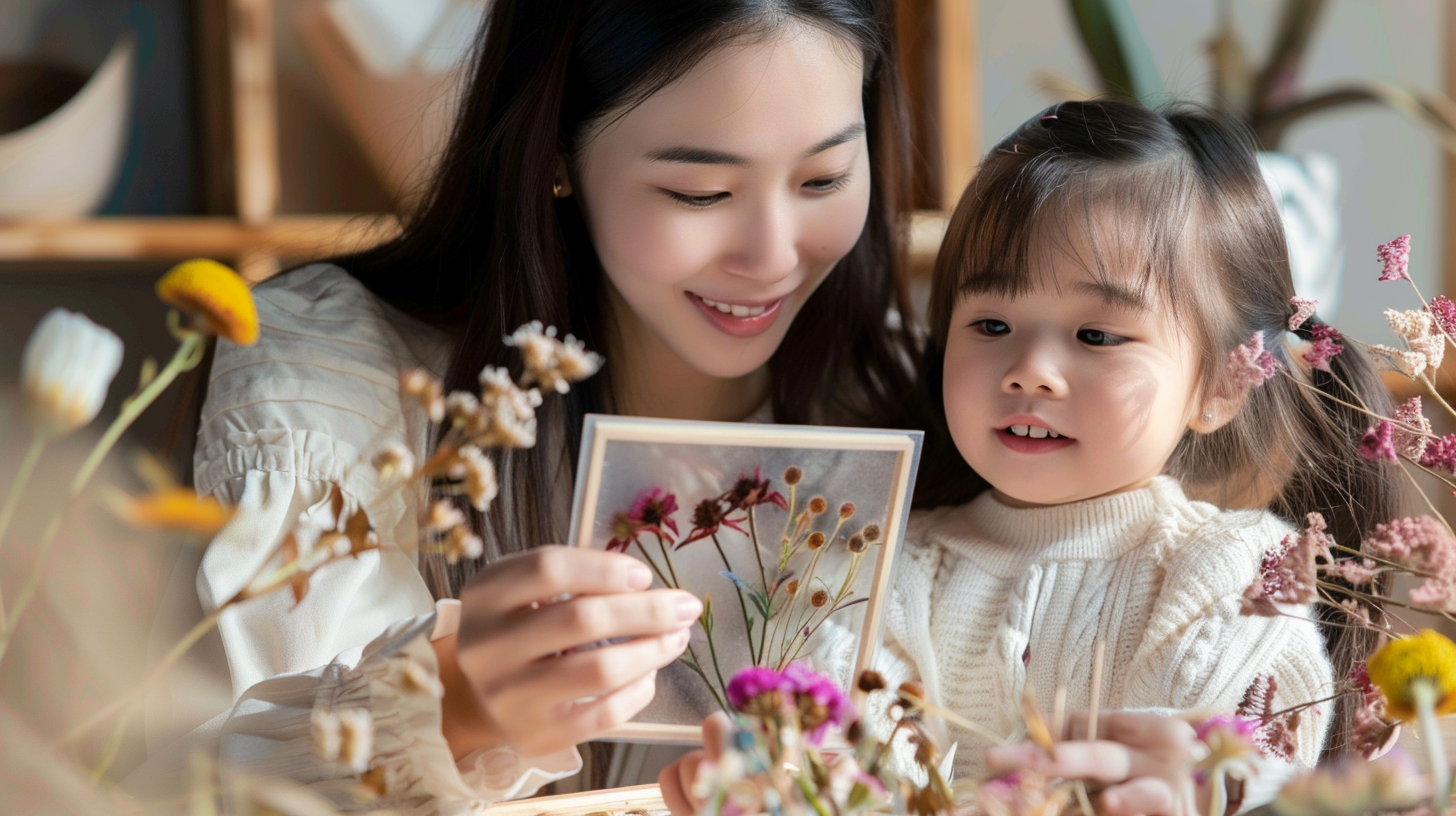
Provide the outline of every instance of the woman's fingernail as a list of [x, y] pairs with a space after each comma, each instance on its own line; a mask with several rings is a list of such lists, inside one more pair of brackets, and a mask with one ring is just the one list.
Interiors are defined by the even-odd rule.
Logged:
[[703, 610], [702, 602], [694, 596], [684, 593], [676, 601], [676, 608], [677, 620], [681, 623], [689, 623], [697, 620]]
[[690, 629], [685, 628], [678, 631], [671, 636], [671, 640], [672, 648], [680, 652], [685, 649], [690, 639], [691, 634]]
[[640, 564], [636, 564], [628, 571], [627, 581], [629, 588], [635, 590], [644, 590], [651, 586], [653, 579], [653, 575], [647, 567]]

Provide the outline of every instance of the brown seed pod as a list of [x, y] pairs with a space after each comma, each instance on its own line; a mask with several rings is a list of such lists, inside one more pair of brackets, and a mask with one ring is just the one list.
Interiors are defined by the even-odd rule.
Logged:
[[920, 682], [911, 680], [901, 683], [897, 690], [900, 696], [899, 703], [907, 708], [918, 708], [921, 701], [925, 699], [925, 688]]
[[881, 536], [881, 528], [876, 524], [871, 524], [864, 527], [860, 534], [868, 542], [876, 542], [880, 540]]
[[859, 675], [857, 682], [857, 686], [859, 690], [867, 693], [887, 688], [887, 683], [881, 674], [873, 670], [866, 670]]
[[806, 542], [809, 549], [816, 550], [823, 546], [826, 542], [826, 536], [821, 532], [816, 531], [811, 533]]
[[827, 501], [821, 496], [815, 496], [810, 499], [808, 506], [810, 513], [816, 515], [823, 514], [827, 509]]
[[846, 519], [850, 518], [855, 514], [856, 510], [855, 504], [852, 502], [844, 502], [839, 509], [839, 517], [842, 519]]
[[811, 605], [816, 608], [822, 607], [828, 603], [829, 599], [829, 593], [825, 590], [821, 589], [814, 592], [811, 598]]
[[797, 594], [799, 586], [799, 580], [790, 580], [786, 586], [786, 593], [791, 597]]
[[850, 723], [845, 732], [846, 738], [852, 745], [860, 742], [864, 736], [864, 728], [860, 720], [855, 720]]
[[851, 553], [859, 554], [865, 552], [868, 546], [866, 540], [863, 536], [856, 534], [850, 538], [847, 545], [848, 549]]
[[786, 485], [793, 486], [797, 485], [802, 480], [803, 474], [802, 469], [796, 466], [790, 466], [783, 472], [783, 480]]

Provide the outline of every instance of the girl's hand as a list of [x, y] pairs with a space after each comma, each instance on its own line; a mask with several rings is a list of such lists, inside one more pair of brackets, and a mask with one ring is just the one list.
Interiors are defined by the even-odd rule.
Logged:
[[[687, 647], [690, 629], [702, 611], [702, 603], [687, 591], [651, 589], [652, 575], [646, 566], [630, 556], [602, 551], [551, 546], [500, 559], [475, 576], [461, 591], [462, 617], [454, 653], [456, 666], [441, 666], [446, 686], [446, 737], [458, 757], [469, 749], [504, 743], [527, 756], [542, 756], [591, 739], [635, 716], [654, 696], [656, 671], [674, 661]], [[461, 688], [454, 705], [450, 699], [452, 673]]]
[[[1206, 750], [1190, 724], [1174, 717], [1153, 713], [1115, 712], [1099, 716], [1099, 733], [1106, 738], [1090, 741], [1083, 739], [1056, 743], [1053, 757], [1033, 743], [993, 747], [985, 753], [989, 772], [996, 776], [1026, 769], [1050, 777], [1087, 780], [1107, 785], [1097, 797], [1098, 813], [1110, 816], [1196, 816], [1205, 812], [1209, 796], [1208, 787], [1195, 785], [1193, 767]], [[1086, 734], [1085, 721], [1073, 724], [1074, 737]]]
[[730, 718], [724, 712], [716, 712], [704, 719], [702, 726], [704, 749], [691, 751], [659, 772], [658, 782], [664, 801], [674, 816], [692, 816], [702, 808], [704, 801], [695, 797], [692, 792], [699, 768], [704, 761], [718, 762], [734, 727]]

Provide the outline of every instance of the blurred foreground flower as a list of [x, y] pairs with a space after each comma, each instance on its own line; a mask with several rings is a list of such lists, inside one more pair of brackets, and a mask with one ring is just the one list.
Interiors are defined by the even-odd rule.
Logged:
[[119, 492], [108, 493], [106, 501], [114, 515], [134, 529], [160, 529], [185, 531], [209, 538], [215, 535], [226, 525], [233, 515], [233, 509], [225, 506], [211, 496], [200, 496], [193, 490], [176, 486], [162, 488], [135, 498]]
[[1369, 680], [1384, 694], [1388, 713], [1403, 719], [1417, 718], [1423, 743], [1428, 751], [1433, 780], [1433, 811], [1441, 813], [1448, 798], [1451, 777], [1437, 720], [1438, 716], [1456, 711], [1456, 643], [1429, 628], [1416, 634], [1395, 639], [1382, 646], [1368, 661]]
[[1411, 808], [1427, 795], [1424, 781], [1409, 758], [1399, 753], [1373, 761], [1351, 760], [1323, 765], [1288, 782], [1271, 805], [1276, 816], [1362, 816], [1369, 813], [1401, 811]]
[[46, 314], [29, 338], [22, 355], [21, 374], [25, 405], [30, 424], [38, 435], [52, 437], [69, 433], [89, 423], [99, 412], [111, 383], [119, 369], [123, 354], [123, 342], [111, 331], [94, 323], [85, 316], [57, 308]]
[[156, 293], [162, 301], [178, 309], [194, 321], [194, 327], [239, 345], [252, 345], [258, 338], [259, 329], [256, 307], [245, 281], [233, 270], [215, 261], [204, 259], [195, 259], [176, 265], [157, 282]]

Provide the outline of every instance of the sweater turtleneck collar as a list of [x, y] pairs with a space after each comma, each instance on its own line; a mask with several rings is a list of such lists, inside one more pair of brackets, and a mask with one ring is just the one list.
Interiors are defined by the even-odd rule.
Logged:
[[1175, 478], [1159, 475], [1143, 488], [1092, 499], [1052, 506], [1011, 507], [996, 499], [989, 490], [955, 512], [933, 534], [949, 545], [980, 561], [983, 569], [1001, 573], [1001, 568], [1015, 570], [1031, 561], [1062, 560], [1096, 560], [1116, 558], [1143, 543], [1162, 507], [1187, 501]]

